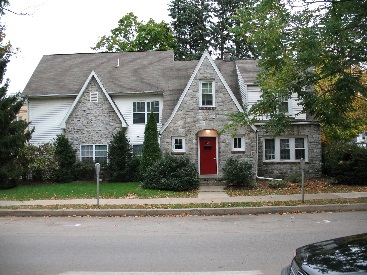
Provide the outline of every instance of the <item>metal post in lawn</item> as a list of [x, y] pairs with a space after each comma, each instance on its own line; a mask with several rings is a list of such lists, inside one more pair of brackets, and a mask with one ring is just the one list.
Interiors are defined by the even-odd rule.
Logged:
[[97, 205], [99, 208], [99, 179], [100, 169], [100, 165], [101, 164], [97, 163], [95, 165], [96, 172], [97, 182]]
[[305, 161], [303, 158], [300, 160], [300, 164], [302, 176], [302, 203], [304, 203], [304, 175], [305, 165]]

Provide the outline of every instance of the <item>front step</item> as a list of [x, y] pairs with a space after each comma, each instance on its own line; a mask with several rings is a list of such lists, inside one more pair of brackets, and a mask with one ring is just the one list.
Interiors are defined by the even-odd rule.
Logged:
[[223, 186], [225, 185], [225, 181], [222, 180], [222, 178], [216, 175], [201, 175], [200, 177], [199, 175], [200, 182], [200, 186]]

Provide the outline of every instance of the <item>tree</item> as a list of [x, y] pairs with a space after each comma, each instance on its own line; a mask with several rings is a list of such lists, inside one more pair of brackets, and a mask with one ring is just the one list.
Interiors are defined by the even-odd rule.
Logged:
[[175, 45], [175, 40], [172, 31], [167, 23], [163, 21], [160, 23], [156, 23], [152, 18], [146, 23], [139, 21], [137, 17], [131, 12], [122, 17], [118, 22], [118, 27], [111, 30], [111, 35], [101, 37], [100, 39], [92, 49], [94, 50], [98, 50], [114, 52], [133, 51], [162, 50], [172, 49]]
[[[3, 26], [0, 26], [0, 83], [2, 83], [0, 89], [0, 189], [15, 187], [22, 174], [22, 170], [18, 158], [20, 151], [31, 136], [31, 132], [27, 130], [28, 123], [22, 120], [16, 122], [16, 116], [24, 103], [19, 94], [12, 96], [7, 96], [7, 92], [9, 84], [9, 80], [3, 80], [8, 62], [13, 52], [10, 43], [4, 44], [5, 35]], [[4, 0], [0, 0], [0, 16], [4, 15], [4, 8], [8, 5], [8, 1]]]
[[218, 58], [223, 59], [224, 53], [227, 52], [231, 53], [231, 56], [237, 59], [250, 58], [256, 57], [250, 44], [247, 40], [246, 34], [237, 34], [232, 30], [241, 23], [235, 16], [240, 7], [245, 7], [248, 3], [248, 1], [238, 0], [217, 0], [212, 2], [212, 12], [214, 20], [212, 21], [210, 39], [211, 45]]
[[171, 23], [177, 43], [175, 50], [175, 59], [180, 60], [192, 60], [199, 59], [205, 50], [209, 50], [210, 39], [211, 7], [209, 1], [203, 0], [187, 0], [183, 1], [179, 0], [172, 0], [169, 4], [169, 10], [172, 21]]
[[54, 142], [55, 151], [54, 155], [56, 160], [58, 164], [58, 168], [56, 171], [55, 180], [58, 182], [71, 182], [74, 178], [74, 166], [76, 162], [76, 156], [75, 151], [69, 141], [65, 135], [58, 135]]
[[158, 160], [161, 158], [161, 152], [160, 147], [158, 141], [158, 135], [157, 124], [156, 119], [153, 113], [151, 112], [148, 118], [147, 125], [146, 123], [144, 134], [144, 141], [142, 149], [142, 157], [140, 166], [141, 174], [144, 175], [145, 171]]
[[133, 159], [132, 148], [126, 136], [126, 128], [121, 128], [113, 137], [109, 145], [109, 150], [108, 155], [109, 159], [108, 166], [109, 182], [126, 182], [131, 181], [136, 179], [137, 175], [137, 167], [133, 167]]
[[[259, 117], [265, 114], [270, 118], [266, 125], [278, 134], [284, 131], [291, 121], [291, 117], [279, 111], [283, 100], [290, 98], [293, 93], [297, 94], [303, 109], [316, 118], [322, 125], [347, 129], [351, 123], [347, 113], [356, 111], [353, 102], [359, 98], [365, 101], [367, 97], [366, 85], [361, 78], [366, 68], [367, 54], [365, 47], [367, 40], [367, 0], [325, 1], [315, 6], [306, 1], [301, 7], [294, 9], [293, 1], [287, 0], [268, 1], [250, 0], [254, 2], [246, 8], [240, 10], [237, 18], [241, 21], [242, 25], [234, 29], [239, 34], [247, 34], [249, 40], [254, 47], [255, 53], [260, 56], [259, 65], [262, 69], [258, 77], [258, 81], [262, 89], [262, 99], [250, 109], [249, 114], [255, 117]], [[312, 87], [317, 91], [312, 93]], [[329, 85], [322, 85], [327, 81]]]

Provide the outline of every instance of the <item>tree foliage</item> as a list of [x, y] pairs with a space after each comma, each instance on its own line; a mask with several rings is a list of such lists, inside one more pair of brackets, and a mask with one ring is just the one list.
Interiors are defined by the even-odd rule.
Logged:
[[156, 119], [153, 113], [151, 112], [148, 118], [147, 124], [145, 126], [144, 137], [144, 141], [142, 149], [142, 157], [140, 166], [141, 174], [144, 175], [145, 171], [157, 161], [161, 158], [161, 152], [158, 140], [158, 135], [157, 124]]
[[[31, 133], [27, 130], [28, 123], [22, 120], [16, 122], [16, 117], [24, 103], [19, 94], [11, 96], [7, 96], [7, 92], [9, 84], [9, 80], [4, 80], [4, 76], [6, 68], [13, 51], [10, 43], [4, 43], [5, 38], [4, 27], [0, 25], [0, 81], [1, 85], [0, 90], [0, 188], [10, 188], [16, 185], [22, 174], [22, 170], [18, 158], [20, 151], [31, 137]], [[2, 16], [4, 12], [4, 8], [8, 5], [8, 1], [0, 0], [0, 16]]]
[[108, 168], [109, 182], [125, 182], [137, 180], [139, 167], [135, 166], [135, 162], [133, 158], [132, 148], [126, 136], [126, 128], [121, 128], [113, 137], [109, 145], [109, 151], [108, 158], [109, 156]]
[[58, 164], [58, 168], [56, 172], [55, 179], [58, 182], [70, 182], [74, 180], [74, 166], [76, 162], [76, 153], [68, 139], [65, 135], [58, 135], [54, 142], [55, 152], [54, 151], [55, 159]]
[[235, 28], [236, 33], [246, 35], [254, 49], [256, 55], [260, 56], [259, 65], [262, 69], [258, 77], [258, 81], [262, 89], [262, 99], [250, 109], [250, 114], [256, 117], [267, 115], [270, 119], [266, 125], [274, 130], [276, 134], [282, 133], [291, 120], [289, 116], [280, 111], [282, 99], [289, 99], [292, 94], [297, 94], [305, 111], [316, 118], [323, 126], [336, 127], [343, 131], [350, 127], [350, 119], [348, 115], [356, 110], [354, 102], [360, 100], [365, 101], [367, 97], [366, 83], [362, 81], [362, 76], [366, 69], [367, 53], [365, 45], [367, 41], [367, 0], [327, 1], [314, 6], [305, 0], [302, 6], [295, 8], [290, 0], [278, 0], [274, 1], [264, 0], [249, 0], [253, 3], [245, 9], [241, 9], [237, 17], [243, 24]]
[[172, 19], [171, 24], [177, 41], [177, 45], [175, 49], [175, 56], [177, 60], [186, 60], [199, 59], [204, 51], [208, 50], [214, 55], [222, 59], [225, 52], [229, 52], [235, 58], [245, 58], [254, 57], [254, 53], [251, 44], [246, 39], [246, 35], [232, 32], [232, 28], [239, 25], [241, 21], [234, 17], [240, 7], [247, 7], [249, 1], [237, 0], [217, 0], [213, 1], [201, 0], [172, 0], [169, 4], [169, 11]]
[[169, 25], [163, 21], [157, 24], [152, 18], [146, 23], [139, 21], [137, 17], [132, 13], [128, 13], [121, 18], [118, 22], [118, 26], [111, 30], [111, 34], [102, 36], [100, 39], [92, 49], [97, 50], [114, 52], [133, 51], [162, 50], [172, 49], [176, 43], [171, 29]]

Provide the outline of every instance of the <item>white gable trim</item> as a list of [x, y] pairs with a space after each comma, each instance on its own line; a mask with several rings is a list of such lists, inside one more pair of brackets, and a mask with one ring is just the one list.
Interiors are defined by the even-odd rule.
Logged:
[[205, 51], [202, 56], [197, 65], [192, 75], [183, 92], [180, 97], [178, 102], [175, 107], [171, 115], [167, 121], [163, 126], [160, 131], [160, 133], [163, 133], [165, 129], [166, 129], [173, 119], [179, 108], [197, 74], [205, 59], [206, 58], [207, 58], [214, 69], [218, 76], [221, 81], [232, 99], [239, 111], [243, 112], [243, 109], [231, 90], [224, 78], [217, 67], [207, 51]]
[[111, 105], [119, 119], [121, 121], [122, 127], [127, 127], [128, 125], [110, 96], [109, 96], [102, 83], [97, 75], [93, 70], [85, 82], [83, 86], [66, 115], [61, 124], [61, 128], [64, 129], [66, 128], [66, 122], [78, 103], [81, 97], [82, 96], [93, 77], [95, 78], [102, 91]]

